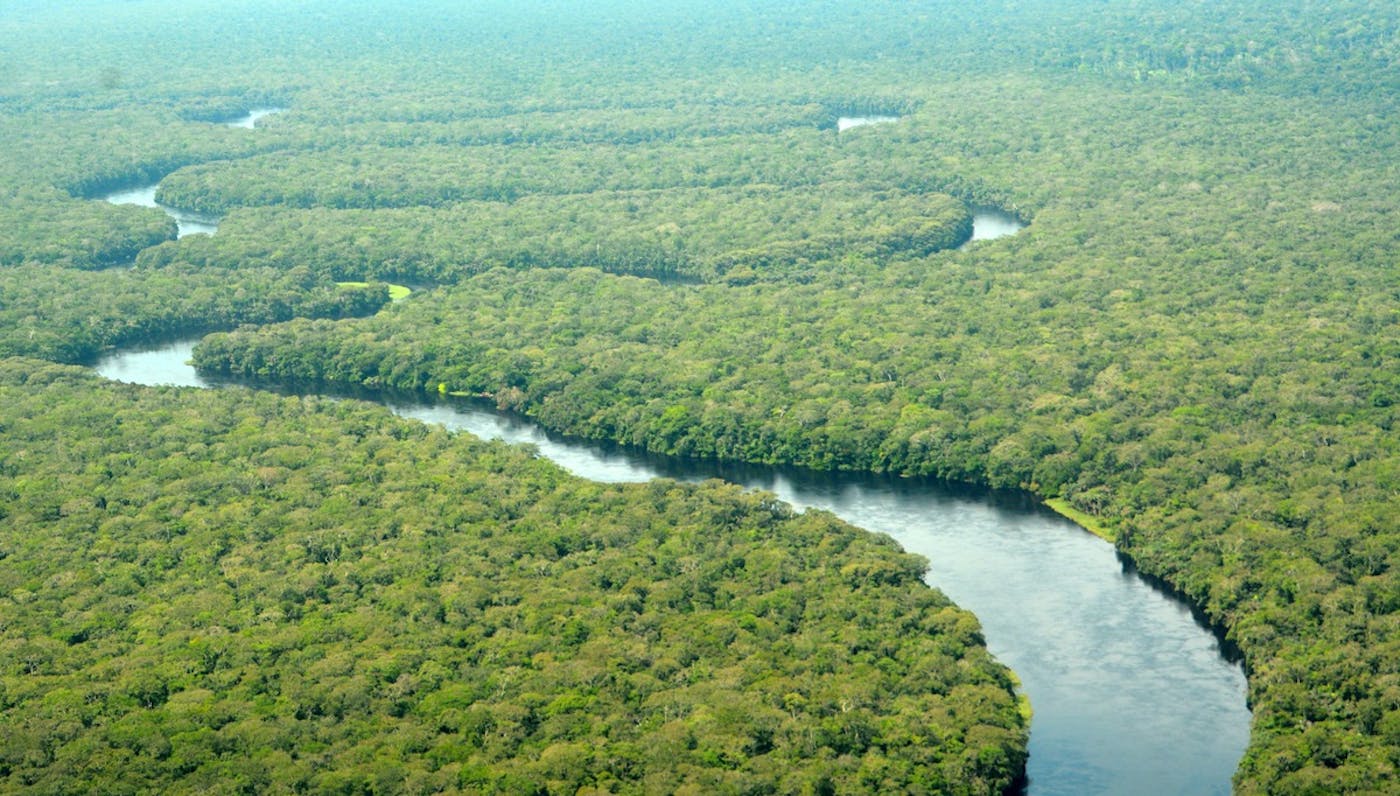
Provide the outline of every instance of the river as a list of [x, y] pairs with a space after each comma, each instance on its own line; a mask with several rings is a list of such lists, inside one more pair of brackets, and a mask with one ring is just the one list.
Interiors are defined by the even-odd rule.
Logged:
[[219, 219], [215, 217], [169, 207], [158, 203], [156, 198], [157, 184], [153, 184], [114, 192], [101, 197], [106, 201], [115, 204], [132, 204], [144, 207], [157, 207], [163, 210], [177, 222], [178, 231], [177, 236], [182, 238], [192, 234], [212, 234], [216, 231]]
[[270, 115], [281, 112], [283, 108], [268, 107], [266, 108], [255, 108], [242, 115], [223, 121], [226, 126], [243, 128], [248, 129], [254, 129], [259, 120]]
[[891, 124], [899, 121], [901, 117], [889, 115], [873, 115], [871, 116], [847, 117], [838, 117], [837, 122], [837, 132], [841, 133], [854, 128], [865, 126], [881, 124]]
[[[975, 243], [1013, 235], [1024, 229], [1026, 225], [1017, 217], [997, 207], [985, 205], [974, 205], [969, 208], [972, 215], [973, 227], [971, 238], [958, 247], [964, 249]], [[892, 124], [900, 121], [900, 117], [889, 115], [873, 115], [853, 117], [839, 117], [836, 122], [838, 134], [856, 128], [873, 125]]]
[[[550, 434], [522, 419], [469, 403], [395, 397], [381, 401], [395, 413], [481, 436], [536, 445], [540, 453], [580, 476], [602, 481], [641, 481], [660, 476], [692, 481], [716, 477], [772, 492], [796, 506], [826, 509], [861, 527], [890, 534], [906, 548], [931, 560], [927, 581], [979, 616], [990, 651], [1017, 673], [1035, 711], [1030, 742], [1028, 793], [1037, 796], [1097, 794], [1229, 794], [1232, 775], [1247, 743], [1250, 722], [1243, 671], [1184, 603], [1157, 590], [1120, 561], [1110, 545], [1037, 504], [1029, 495], [927, 481], [665, 458]], [[96, 371], [107, 378], [138, 383], [216, 386], [187, 365], [193, 340], [148, 349], [117, 352], [97, 362]]]
[[[191, 234], [213, 234], [217, 229], [219, 218], [168, 207], [158, 203], [155, 199], [158, 183], [114, 192], [102, 197], [105, 201], [116, 204], [134, 204], [146, 207], [159, 207], [177, 221], [179, 238]], [[1015, 234], [1026, 226], [1013, 215], [994, 207], [974, 206], [970, 208], [973, 226], [971, 238], [960, 247], [965, 248], [975, 242], [993, 239]]]
[[[217, 229], [219, 217], [179, 209], [160, 204], [156, 199], [158, 182], [108, 193], [100, 198], [112, 204], [128, 204], [161, 209], [177, 222], [177, 238], [195, 234], [213, 234]], [[281, 112], [281, 108], [257, 108], [239, 116], [219, 122], [225, 126], [250, 129], [254, 129], [258, 120], [270, 115]]]
[[[194, 234], [214, 234], [220, 218], [162, 205], [156, 201], [158, 183], [113, 192], [101, 197], [105, 201], [116, 204], [131, 204], [162, 209], [177, 222], [178, 237]], [[973, 225], [971, 237], [959, 248], [966, 248], [973, 243], [1013, 235], [1026, 227], [1017, 217], [997, 207], [975, 205], [970, 208]], [[260, 108], [249, 111], [244, 115], [221, 122], [227, 126], [254, 129], [258, 120], [284, 110], [280, 108]], [[868, 117], [841, 117], [838, 121], [838, 131], [843, 132], [849, 129], [868, 125], [894, 123], [900, 120], [895, 116], [872, 116]]]

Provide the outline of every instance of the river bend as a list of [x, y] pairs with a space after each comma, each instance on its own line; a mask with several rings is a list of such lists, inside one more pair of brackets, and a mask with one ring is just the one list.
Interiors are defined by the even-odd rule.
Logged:
[[[540, 453], [576, 474], [594, 480], [620, 482], [665, 477], [694, 481], [714, 477], [773, 492], [796, 507], [826, 509], [861, 527], [890, 534], [908, 550], [930, 558], [927, 580], [980, 618], [990, 652], [1018, 673], [1035, 712], [1030, 740], [1028, 793], [1043, 796], [1099, 794], [1228, 794], [1233, 773], [1247, 743], [1250, 720], [1243, 671], [1185, 604], [1159, 591], [1120, 562], [1111, 546], [1044, 508], [1027, 495], [915, 480], [661, 458], [550, 434], [521, 419], [468, 403], [434, 403], [418, 398], [389, 398], [379, 401], [398, 414], [489, 438], [536, 445]], [[137, 383], [215, 386], [187, 365], [193, 340], [152, 349], [117, 352], [99, 361], [96, 372], [109, 378]]]

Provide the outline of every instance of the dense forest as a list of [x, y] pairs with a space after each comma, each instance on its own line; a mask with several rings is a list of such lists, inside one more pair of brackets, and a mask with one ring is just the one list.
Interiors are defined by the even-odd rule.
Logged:
[[[1188, 596], [1245, 654], [1255, 723], [1234, 784], [1240, 793], [1386, 792], [1400, 764], [1400, 504], [1397, 191], [1400, 11], [1362, 1], [1182, 4], [1162, 0], [927, 3], [620, 3], [270, 2], [6, 3], [0, 44], [0, 353], [75, 364], [134, 339], [216, 331], [195, 352], [201, 368], [286, 384], [383, 387], [484, 396], [559, 431], [693, 456], [944, 477], [1025, 489], [1086, 514], [1140, 568]], [[241, 780], [249, 790], [463, 789], [1003, 790], [1025, 757], [1009, 676], [987, 660], [974, 624], [917, 581], [918, 565], [867, 534], [718, 485], [606, 488], [575, 481], [515, 450], [450, 437], [354, 404], [117, 388], [31, 358], [6, 361], [0, 444], [1, 722], [12, 728], [0, 770], [14, 787], [62, 793], [84, 769], [137, 789]], [[158, 182], [162, 203], [224, 216], [217, 234], [181, 237], [161, 211], [98, 202], [107, 191]], [[962, 247], [972, 204], [995, 204], [1032, 223], [1019, 236]], [[794, 625], [765, 579], [786, 579], [808, 607]], [[713, 627], [705, 650], [673, 648], [667, 627]], [[282, 108], [250, 131], [219, 124], [255, 107]], [[513, 578], [519, 603], [495, 605], [489, 577]], [[839, 130], [841, 116], [898, 116], [896, 123]], [[428, 287], [395, 304], [377, 279]], [[873, 651], [858, 637], [879, 627], [898, 645]], [[521, 585], [545, 572], [574, 597]], [[742, 663], [751, 654], [774, 676], [768, 683]]]
[[179, 267], [154, 271], [115, 270], [75, 272], [28, 264], [0, 270], [0, 356], [41, 357], [63, 362], [87, 362], [113, 346], [171, 338], [185, 334], [254, 323], [265, 323], [299, 317], [331, 318], [371, 313], [388, 302], [388, 292], [384, 285], [346, 286], [315, 275], [308, 269], [239, 268], [233, 269]]
[[530, 268], [592, 266], [613, 272], [738, 282], [772, 278], [799, 279], [836, 252], [876, 257], [899, 253], [926, 253], [955, 247], [971, 235], [971, 220], [964, 204], [944, 194], [914, 194], [892, 189], [873, 194], [862, 186], [829, 183], [789, 190], [761, 184], [732, 189], [594, 191], [556, 196], [531, 196], [513, 201], [457, 201], [444, 208], [360, 210], [266, 208], [236, 212], [223, 220], [216, 236], [193, 236], [142, 251], [135, 264], [144, 269], [177, 265], [234, 268], [262, 265], [283, 268], [308, 267], [333, 279], [381, 278], [420, 283], [447, 283], [495, 267]]
[[627, 791], [884, 790], [996, 792], [1018, 776], [1025, 729], [1005, 671], [986, 655], [975, 620], [920, 582], [925, 562], [825, 514], [797, 514], [767, 497], [724, 484], [605, 486], [568, 476], [524, 450], [452, 435], [351, 402], [111, 385], [73, 368], [11, 358], [0, 364], [0, 391], [7, 409], [3, 487], [6, 532], [0, 581], [7, 598], [0, 783], [58, 793], [214, 788], [221, 791], [426, 792], [457, 788], [523, 792]]

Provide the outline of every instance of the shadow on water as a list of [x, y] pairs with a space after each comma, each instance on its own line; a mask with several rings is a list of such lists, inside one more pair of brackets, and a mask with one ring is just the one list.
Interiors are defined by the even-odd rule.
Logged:
[[159, 203], [156, 199], [158, 184], [154, 183], [110, 192], [98, 198], [112, 204], [127, 204], [152, 208], [159, 208], [176, 221], [178, 230], [177, 237], [183, 237], [193, 234], [214, 234], [220, 220], [217, 216], [178, 209]]
[[1222, 658], [1230, 663], [1242, 666], [1245, 673], [1249, 673], [1248, 663], [1242, 650], [1233, 640], [1229, 639], [1226, 628], [1212, 621], [1209, 615], [1190, 599], [1186, 593], [1160, 577], [1141, 570], [1132, 556], [1120, 550], [1114, 550], [1125, 576], [1142, 580], [1161, 593], [1181, 603], [1190, 609], [1191, 614], [1197, 625], [1214, 636], [1219, 646]]
[[[317, 394], [374, 401], [401, 415], [490, 438], [532, 445], [540, 455], [581, 476], [600, 481], [635, 482], [661, 476], [690, 482], [719, 478], [771, 492], [800, 509], [821, 508], [865, 529], [890, 535], [907, 550], [929, 559], [928, 581], [979, 617], [989, 650], [1017, 673], [1034, 709], [1025, 792], [1033, 795], [1139, 793], [1229, 794], [1231, 778], [1247, 743], [1249, 724], [1244, 677], [1235, 650], [1210, 631], [1198, 613], [1161, 584], [1141, 576], [1113, 547], [1049, 510], [1027, 493], [926, 479], [680, 458], [547, 432], [521, 416], [498, 411], [490, 400], [376, 390], [327, 389], [319, 384], [285, 384], [198, 376], [186, 365], [184, 378], [198, 378], [203, 386], [236, 385], [294, 395]], [[166, 348], [165, 364], [134, 365], [129, 356], [161, 356], [155, 352], [114, 354], [97, 364], [100, 374], [149, 384], [140, 367], [163, 374], [188, 360], [191, 341]]]

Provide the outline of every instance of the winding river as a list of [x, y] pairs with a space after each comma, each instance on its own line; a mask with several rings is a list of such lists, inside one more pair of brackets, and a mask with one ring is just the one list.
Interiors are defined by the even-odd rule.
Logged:
[[[177, 221], [178, 237], [194, 234], [213, 234], [217, 229], [219, 218], [182, 210], [163, 205], [155, 201], [158, 183], [113, 192], [101, 197], [105, 201], [116, 204], [133, 204], [146, 207], [158, 207]], [[970, 210], [972, 217], [972, 236], [958, 248], [965, 249], [977, 242], [1014, 235], [1025, 228], [1025, 224], [1014, 216], [998, 208], [983, 206], [972, 206]]]
[[[111, 192], [100, 198], [114, 204], [129, 204], [162, 209], [177, 222], [177, 238], [193, 234], [212, 234], [217, 230], [219, 217], [187, 211], [161, 204], [156, 199], [158, 182], [147, 185]], [[971, 237], [960, 248], [964, 249], [977, 242], [1013, 235], [1026, 227], [1017, 217], [997, 207], [975, 205], [970, 208], [973, 225]], [[242, 115], [220, 122], [226, 126], [253, 129], [259, 120], [273, 114], [283, 112], [282, 108], [255, 108]], [[875, 115], [866, 117], [840, 117], [837, 122], [838, 132], [869, 125], [896, 123], [900, 117]]]
[[[146, 185], [114, 191], [101, 197], [104, 201], [114, 204], [128, 204], [161, 209], [177, 222], [177, 237], [181, 238], [193, 234], [212, 234], [218, 229], [218, 217], [170, 207], [156, 201], [158, 182]], [[257, 108], [249, 111], [242, 115], [220, 122], [225, 126], [250, 129], [254, 129], [258, 120], [270, 115], [281, 112], [282, 108]]]
[[176, 221], [178, 230], [177, 237], [181, 238], [193, 234], [212, 234], [216, 231], [219, 218], [182, 210], [163, 205], [156, 201], [157, 183], [144, 186], [113, 192], [102, 197], [105, 201], [115, 204], [132, 204], [144, 207], [160, 208]]
[[[1041, 506], [1026, 494], [915, 480], [653, 457], [616, 447], [558, 437], [520, 419], [471, 404], [393, 397], [380, 400], [395, 413], [482, 436], [534, 444], [540, 453], [580, 476], [603, 481], [640, 481], [660, 476], [692, 481], [716, 477], [772, 492], [796, 506], [826, 509], [859, 526], [886, 533], [932, 562], [927, 580], [980, 618], [990, 651], [1017, 672], [1034, 709], [1028, 770], [1030, 794], [1229, 794], [1232, 775], [1247, 743], [1250, 719], [1243, 671], [1184, 604], [1156, 589], [1119, 560], [1111, 546]], [[187, 364], [193, 340], [148, 349], [120, 351], [97, 362], [96, 371], [110, 379], [140, 383], [214, 387]]]

